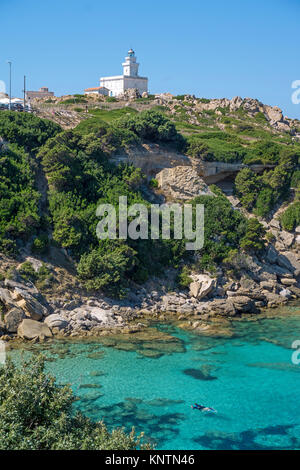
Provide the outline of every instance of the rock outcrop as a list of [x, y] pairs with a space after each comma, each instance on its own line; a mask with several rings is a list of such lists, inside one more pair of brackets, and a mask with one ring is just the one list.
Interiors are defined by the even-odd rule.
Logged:
[[200, 195], [213, 195], [204, 181], [199, 176], [195, 169], [189, 166], [177, 166], [173, 168], [165, 168], [154, 177], [158, 182], [158, 186], [163, 192], [167, 199], [178, 200], [176, 199], [187, 200]]

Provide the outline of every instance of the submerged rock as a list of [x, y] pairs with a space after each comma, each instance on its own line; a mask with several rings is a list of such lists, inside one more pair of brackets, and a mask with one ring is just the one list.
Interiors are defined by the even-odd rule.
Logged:
[[183, 372], [183, 373], [192, 377], [199, 380], [209, 381], [218, 379], [216, 378], [218, 377], [212, 376], [206, 371], [205, 372], [201, 371], [203, 370], [190, 368], [191, 369], [185, 369]]

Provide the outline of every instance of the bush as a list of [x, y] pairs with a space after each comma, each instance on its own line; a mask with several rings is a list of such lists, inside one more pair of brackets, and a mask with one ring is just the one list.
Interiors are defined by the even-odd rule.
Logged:
[[252, 209], [259, 193], [260, 187], [259, 181], [257, 176], [251, 169], [247, 168], [243, 168], [237, 175], [235, 179], [235, 190], [237, 195], [240, 199], [243, 206], [250, 210]]
[[113, 295], [122, 296], [127, 285], [127, 279], [128, 275], [133, 269], [136, 264], [136, 254], [133, 249], [126, 245], [116, 246], [114, 249], [111, 245], [103, 244], [104, 245], [82, 256], [78, 265], [78, 274], [84, 285], [89, 290], [105, 290]]
[[149, 183], [150, 188], [158, 188], [158, 184], [159, 185], [157, 180], [154, 178], [152, 178]]
[[34, 239], [33, 243], [31, 248], [33, 253], [41, 254], [45, 254], [48, 250], [49, 246], [49, 240], [47, 234], [43, 234], [38, 237]]
[[0, 136], [12, 143], [18, 144], [20, 146], [24, 147], [26, 151], [33, 151], [46, 142], [50, 138], [56, 135], [61, 129], [59, 125], [51, 121], [39, 118], [32, 114], [26, 113], [21, 113], [10, 111], [0, 113]]
[[264, 247], [263, 238], [265, 234], [265, 230], [262, 224], [255, 218], [250, 218], [247, 222], [247, 226], [245, 236], [241, 239], [240, 246], [244, 251], [249, 252], [254, 252], [261, 251]]
[[283, 213], [280, 218], [281, 224], [284, 229], [290, 231], [294, 230], [296, 226], [300, 225], [300, 202], [295, 202], [286, 209]]
[[6, 253], [15, 252], [17, 239], [26, 240], [39, 229], [40, 223], [40, 216], [38, 211], [40, 195], [35, 188], [36, 162], [25, 151], [15, 145], [11, 145], [9, 149], [1, 153], [0, 158], [0, 167], [1, 171], [0, 186], [0, 249]]
[[185, 288], [189, 288], [189, 286], [193, 281], [193, 280], [190, 276], [190, 271], [188, 267], [186, 266], [184, 266], [179, 273], [177, 278], [177, 282], [180, 287]]
[[185, 144], [183, 137], [178, 133], [174, 124], [166, 117], [161, 113], [155, 110], [147, 110], [133, 116], [121, 118], [116, 124], [118, 127], [130, 130], [136, 134], [139, 138], [154, 142], [164, 142], [176, 144], [177, 148], [183, 148]]
[[199, 257], [199, 267], [209, 269], [220, 263], [227, 257], [229, 252], [233, 249], [238, 249], [240, 246], [240, 242], [246, 233], [247, 221], [241, 213], [233, 209], [230, 203], [224, 195], [220, 192], [219, 188], [211, 187], [212, 190], [217, 194], [216, 197], [210, 196], [200, 196], [193, 199], [192, 204], [204, 204], [204, 247], [200, 250]]
[[74, 414], [73, 405], [75, 398], [70, 387], [58, 385], [55, 378], [45, 372], [45, 359], [39, 356], [21, 364], [19, 369], [10, 359], [0, 370], [0, 450], [132, 450], [143, 447], [141, 443], [142, 434], [136, 438], [133, 430], [130, 434], [125, 434], [121, 428], [109, 432], [103, 422], [93, 422], [78, 412]]

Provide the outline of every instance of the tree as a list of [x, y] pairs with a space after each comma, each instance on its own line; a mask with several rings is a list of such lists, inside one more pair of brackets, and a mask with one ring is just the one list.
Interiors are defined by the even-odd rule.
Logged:
[[141, 444], [142, 434], [136, 437], [133, 430], [130, 434], [126, 434], [121, 428], [109, 432], [103, 422], [93, 422], [78, 412], [74, 415], [73, 406], [75, 398], [70, 387], [57, 385], [55, 377], [45, 372], [45, 359], [41, 356], [35, 357], [28, 362], [24, 362], [19, 369], [10, 359], [0, 370], [0, 450], [133, 450], [139, 448], [146, 448]]
[[248, 210], [252, 209], [255, 203], [260, 187], [259, 181], [257, 175], [249, 168], [243, 168], [237, 175], [235, 181], [235, 189], [237, 194], [241, 201], [242, 205], [248, 209]]
[[255, 218], [250, 218], [247, 222], [246, 235], [241, 239], [240, 246], [244, 251], [261, 251], [264, 247], [263, 237], [265, 234], [265, 230], [262, 224]]

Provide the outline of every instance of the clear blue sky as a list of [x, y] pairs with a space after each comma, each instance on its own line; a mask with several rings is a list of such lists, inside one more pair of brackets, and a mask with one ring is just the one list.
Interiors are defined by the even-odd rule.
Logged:
[[300, 80], [299, 45], [300, 0], [153, 0], [146, 2], [139, 0], [42, 0], [0, 0], [1, 35], [0, 80], [8, 81], [8, 59], [13, 60], [13, 94], [20, 97], [25, 73], [28, 78], [28, 87], [33, 90], [46, 85], [58, 95], [69, 93], [81, 93], [85, 87], [97, 86], [100, 76], [120, 74], [122, 62], [129, 48], [133, 47], [141, 64], [140, 74], [149, 77], [150, 92], [170, 92], [174, 94], [190, 93], [200, 97], [232, 97], [237, 95], [256, 98], [267, 104], [280, 106], [288, 116], [300, 118], [300, 105], [291, 103], [291, 83], [295, 80]]

